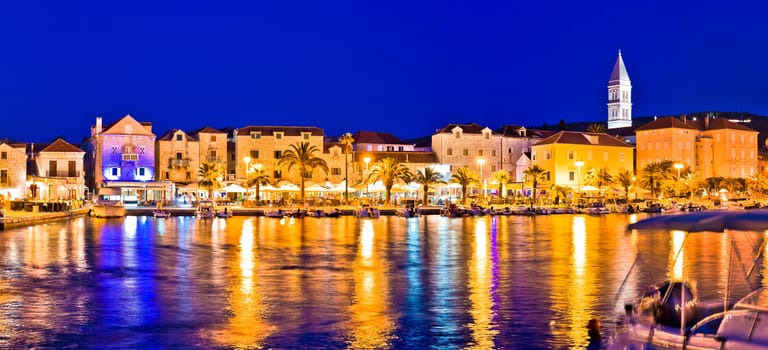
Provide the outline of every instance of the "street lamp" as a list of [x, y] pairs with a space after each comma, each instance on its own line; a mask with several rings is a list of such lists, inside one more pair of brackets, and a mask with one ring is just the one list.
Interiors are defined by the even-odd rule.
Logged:
[[[371, 160], [371, 158], [369, 157], [364, 157], [363, 160], [366, 166], [366, 170], [365, 174], [366, 178], [368, 175], [369, 169], [369, 163]], [[369, 188], [368, 178], [365, 179], [366, 183], [366, 196], [368, 196], [370, 200]]]
[[243, 159], [246, 165], [245, 166], [245, 175], [246, 179], [248, 177], [249, 169], [249, 164], [251, 160], [251, 157], [249, 156], [245, 156]]
[[580, 160], [577, 160], [575, 163], [576, 168], [577, 166], [577, 193], [581, 192], [580, 191], [580, 178], [581, 178], [580, 174], [580, 170], [583, 165], [584, 165], [584, 161]]
[[483, 192], [482, 197], [485, 198], [486, 194], [486, 187], [485, 180], [483, 176], [483, 167], [485, 160], [486, 159], [480, 158], [477, 161], [479, 168], [480, 175], [482, 186], [482, 190]]
[[675, 169], [677, 169], [677, 178], [679, 181], [680, 177], [680, 173], [681, 169], [685, 166], [681, 163], [675, 163], [674, 166]]

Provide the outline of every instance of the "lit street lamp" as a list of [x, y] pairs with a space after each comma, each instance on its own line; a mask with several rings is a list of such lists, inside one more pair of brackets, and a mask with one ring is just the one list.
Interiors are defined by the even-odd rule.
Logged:
[[476, 160], [479, 165], [479, 167], [480, 177], [482, 185], [482, 189], [483, 193], [482, 192], [482, 197], [485, 198], [486, 194], [486, 185], [485, 180], [483, 176], [483, 167], [485, 160], [486, 159], [480, 158]]
[[246, 179], [247, 179], [249, 171], [249, 164], [251, 160], [251, 157], [247, 156], [245, 156], [243, 160], [244, 160], [245, 164], [245, 175]]
[[367, 178], [369, 171], [369, 163], [371, 160], [371, 158], [369, 157], [364, 157], [363, 160], [366, 166], [366, 173], [365, 171], [366, 180], [365, 178], [366, 184], [366, 196], [368, 196], [370, 200], [369, 188], [370, 185]]
[[675, 169], [677, 169], [677, 178], [679, 181], [680, 177], [680, 173], [681, 169], [685, 166], [681, 163], [675, 163], [674, 166]]
[[578, 160], [575, 163], [576, 168], [577, 166], [577, 194], [581, 193], [580, 192], [580, 181], [581, 177], [580, 172], [581, 167], [584, 165], [584, 161], [580, 160]]

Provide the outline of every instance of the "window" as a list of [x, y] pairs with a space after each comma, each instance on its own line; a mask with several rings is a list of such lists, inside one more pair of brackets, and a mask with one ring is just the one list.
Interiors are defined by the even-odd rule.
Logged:
[[568, 150], [567, 157], [569, 160], [573, 160], [574, 158], [574, 153], [573, 151], [569, 151]]
[[496, 157], [496, 150], [494, 149], [495, 150], [491, 150], [491, 155], [492, 157]]
[[138, 169], [138, 175], [141, 176], [145, 176], [146, 170], [145, 172], [145, 168], [141, 167], [139, 168]]
[[496, 165], [491, 165], [491, 171], [494, 172], [497, 170], [496, 167]]
[[483, 156], [484, 154], [483, 155], [483, 150], [481, 149], [479, 150], [478, 151], [478, 156]]
[[114, 167], [112, 168], [111, 169], [111, 175], [114, 176], [118, 176], [119, 174], [119, 168]]
[[394, 146], [386, 146], [386, 151], [391, 152], [395, 151], [394, 150]]
[[259, 157], [259, 150], [251, 150], [250, 153], [250, 157], [253, 159], [258, 159]]
[[333, 168], [331, 168], [331, 175], [341, 175], [341, 168], [335, 167]]
[[167, 170], [164, 174], [164, 177], [167, 181], [169, 178], [169, 173]]
[[302, 136], [303, 140], [309, 140], [311, 135], [311, 133], [310, 133], [304, 132], [306, 133], [302, 133]]
[[68, 177], [78, 177], [76, 161], [69, 161], [68, 164]]
[[546, 172], [545, 175], [545, 181], [548, 181], [546, 182], [550, 181], [550, 174], [551, 174], [550, 172]]
[[575, 175], [573, 171], [569, 171], [569, 181], [574, 181], [575, 179]]
[[215, 135], [211, 135], [210, 138], [210, 142], [216, 142], [216, 140], [217, 140]]
[[182, 141], [183, 139], [183, 138], [182, 134], [177, 134], [175, 135], [176, 137], [176, 141]]
[[140, 148], [139, 146], [139, 154], [145, 154], [145, 147], [141, 146]]
[[7, 170], [3, 169], [5, 170], [0, 170], [0, 184], [8, 185], [9, 183], [8, 174], [8, 170]]
[[404, 151], [404, 147], [402, 146], [398, 146], [398, 151], [402, 152]]
[[176, 159], [179, 160], [183, 159], [183, 153], [181, 152], [177, 152], [176, 155]]
[[282, 155], [282, 151], [274, 151], [274, 158], [276, 159], [280, 159]]
[[284, 135], [283, 132], [275, 132], [274, 135], [275, 140], [282, 140]]
[[535, 161], [536, 159], [536, 152], [531, 152], [531, 160]]
[[253, 139], [257, 140], [261, 139], [261, 132], [252, 132], [250, 133], [251, 139]]
[[548, 149], [546, 152], [545, 150], [545, 158], [546, 160], [550, 160], [551, 158], [551, 153]]
[[452, 148], [448, 148], [446, 151], [446, 155], [448, 156], [452, 156]]
[[468, 156], [469, 154], [468, 149], [463, 149], [463, 154], [464, 156]]
[[118, 154], [118, 146], [114, 145], [112, 147], [112, 154]]
[[49, 163], [49, 176], [54, 177], [58, 176], [57, 171], [57, 161], [53, 160], [50, 160]]
[[122, 156], [122, 160], [125, 161], [137, 161], [138, 159], [138, 155], [136, 154], [123, 154]]
[[457, 139], [461, 138], [461, 132], [459, 131], [455, 131], [454, 134], [455, 138]]
[[235, 155], [236, 154], [232, 153], [230, 159], [231, 161], [235, 161]]
[[486, 140], [490, 139], [490, 133], [486, 133], [485, 132], [484, 137]]
[[282, 171], [280, 170], [275, 170], [273, 173], [273, 177], [274, 179], [278, 179], [282, 178]]
[[8, 160], [7, 153], [8, 152], [2, 151], [4, 152], [0, 152], [0, 159], [6, 160], [7, 158]]

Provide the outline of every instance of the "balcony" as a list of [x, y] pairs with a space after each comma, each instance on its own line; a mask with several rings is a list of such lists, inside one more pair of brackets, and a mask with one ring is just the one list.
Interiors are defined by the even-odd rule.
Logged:
[[206, 158], [206, 161], [210, 163], [221, 163], [222, 161], [223, 160], [219, 157], [214, 156], [210, 156]]
[[80, 177], [82, 172], [78, 171], [65, 171], [49, 170], [45, 173], [46, 177]]
[[187, 168], [189, 167], [190, 159], [179, 159], [171, 158], [170, 160], [169, 158], [169, 163], [168, 167], [171, 168]]
[[138, 154], [132, 153], [123, 153], [122, 156], [122, 160], [125, 161], [138, 161]]

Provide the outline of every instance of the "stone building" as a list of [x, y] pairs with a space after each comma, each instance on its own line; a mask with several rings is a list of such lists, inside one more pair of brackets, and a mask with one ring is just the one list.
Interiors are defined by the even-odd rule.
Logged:
[[725, 118], [714, 118], [710, 116], [696, 120], [683, 116], [682, 118], [670, 117], [659, 118], [636, 129], [637, 157], [637, 167], [639, 171], [649, 163], [669, 160], [690, 168], [698, 179], [705, 179], [711, 177], [735, 177], [746, 178], [758, 172], [758, 132], [739, 123], [733, 122]]
[[24, 144], [12, 144], [5, 141], [0, 141], [0, 196], [5, 199], [23, 199], [28, 197], [26, 190], [27, 164], [27, 157]]
[[[324, 133], [322, 129], [316, 127], [302, 126], [248, 126], [238, 129], [235, 133], [235, 170], [236, 178], [243, 181], [247, 178], [246, 169], [251, 166], [260, 167], [266, 171], [275, 182], [288, 180], [295, 184], [300, 182], [299, 174], [294, 169], [291, 173], [287, 173], [287, 166], [279, 167], [278, 162], [284, 151], [290, 149], [290, 145], [297, 145], [303, 142], [307, 142], [318, 149], [317, 156], [322, 156], [324, 144]], [[316, 169], [311, 176], [304, 179], [323, 182], [327, 176], [322, 170]]]
[[584, 184], [584, 176], [593, 169], [597, 170], [605, 169], [615, 177], [621, 170], [633, 171], [633, 146], [615, 137], [602, 133], [594, 133], [567, 131], [560, 131], [532, 145], [531, 158], [533, 164], [541, 167], [547, 172], [541, 186], [566, 186], [578, 191]]
[[35, 169], [30, 186], [38, 199], [83, 199], [86, 195], [84, 164], [84, 151], [68, 142], [62, 138], [58, 138], [49, 145], [36, 145], [43, 148], [35, 154], [34, 145], [30, 145], [30, 152], [34, 158], [33, 162]]

